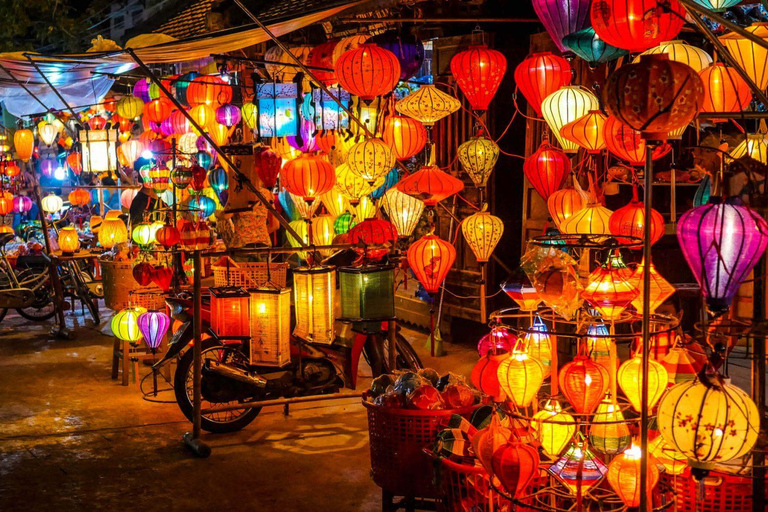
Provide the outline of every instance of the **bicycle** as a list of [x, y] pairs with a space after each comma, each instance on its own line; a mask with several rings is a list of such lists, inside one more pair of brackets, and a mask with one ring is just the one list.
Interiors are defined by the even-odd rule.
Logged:
[[27, 266], [18, 272], [9, 261], [5, 248], [6, 244], [15, 238], [14, 234], [5, 233], [0, 235], [0, 322], [6, 316], [8, 309], [16, 309], [21, 316], [29, 320], [42, 321], [50, 319], [55, 313], [49, 282], [49, 270], [50, 258], [44, 254], [40, 255], [46, 265], [26, 264], [30, 257], [21, 256], [17, 266], [23, 265]]

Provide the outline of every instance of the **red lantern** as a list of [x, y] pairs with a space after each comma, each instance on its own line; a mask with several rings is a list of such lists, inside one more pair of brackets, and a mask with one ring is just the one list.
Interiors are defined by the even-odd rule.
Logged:
[[88, 124], [91, 130], [99, 130], [103, 129], [106, 125], [107, 121], [104, 117], [100, 116], [95, 116], [88, 120]]
[[195, 191], [200, 192], [206, 187], [207, 171], [202, 166], [195, 164], [187, 170], [191, 173], [191, 177], [190, 186]]
[[422, 200], [426, 206], [433, 207], [439, 202], [461, 191], [464, 187], [463, 182], [447, 173], [435, 166], [423, 166], [420, 170], [401, 179], [395, 186], [399, 191]]
[[472, 447], [475, 455], [489, 474], [493, 476], [492, 458], [494, 453], [508, 443], [512, 434], [512, 430], [501, 425], [498, 415], [494, 414], [491, 419], [489, 426], [478, 431], [472, 439]]
[[428, 234], [412, 244], [407, 251], [407, 260], [417, 279], [428, 293], [436, 293], [446, 277], [456, 258], [456, 251], [452, 244], [439, 238], [433, 234]]
[[[606, 146], [611, 153], [634, 166], [643, 166], [645, 162], [646, 143], [641, 137], [640, 132], [624, 125], [611, 115], [605, 120], [604, 127], [604, 138]], [[667, 144], [663, 144], [658, 146], [653, 150], [652, 157], [655, 160], [667, 154], [671, 150], [671, 146]]]
[[574, 360], [564, 365], [559, 374], [559, 383], [564, 395], [578, 414], [591, 414], [596, 409], [608, 390], [609, 384], [609, 373], [605, 367], [594, 362], [588, 356], [575, 356]]
[[507, 65], [506, 59], [501, 52], [490, 49], [484, 45], [471, 46], [465, 51], [455, 54], [451, 61], [451, 72], [456, 80], [459, 87], [469, 101], [473, 109], [479, 111], [485, 111], [496, 93], [506, 71]]
[[563, 87], [571, 83], [572, 75], [569, 63], [563, 58], [548, 52], [542, 52], [533, 54], [525, 59], [516, 67], [514, 75], [515, 82], [525, 98], [538, 116], [542, 116], [541, 105], [544, 98]]
[[282, 183], [286, 190], [301, 197], [308, 202], [312, 202], [317, 197], [331, 190], [336, 181], [336, 173], [331, 164], [321, 157], [308, 154], [303, 154], [288, 162], [281, 171]]
[[682, 29], [685, 19], [686, 12], [677, 0], [671, 0], [663, 5], [659, 4], [656, 0], [596, 0], [592, 2], [590, 14], [593, 28], [597, 36], [607, 44], [633, 52], [639, 52], [658, 45], [663, 42], [673, 40]]
[[250, 336], [249, 318], [248, 307], [250, 294], [241, 288], [211, 288], [211, 328], [219, 337], [236, 336]]
[[322, 68], [331, 69], [331, 71], [326, 71], [314, 68], [313, 73], [318, 80], [328, 86], [333, 85], [338, 81], [334, 72], [333, 52], [340, 39], [333, 39], [317, 46], [311, 50], [308, 58], [309, 66], [316, 68]]
[[8, 192], [4, 191], [0, 191], [0, 216], [4, 216], [8, 214], [13, 211], [13, 196]]
[[319, 130], [315, 136], [315, 142], [317, 146], [322, 152], [327, 154], [331, 152], [334, 148], [336, 143], [336, 130]]
[[498, 355], [488, 352], [485, 356], [481, 358], [472, 370], [470, 378], [473, 385], [482, 392], [491, 397], [496, 401], [501, 401], [503, 396], [503, 391], [500, 385], [498, 375], [498, 368], [501, 362], [509, 356], [506, 353]]
[[144, 262], [135, 266], [132, 271], [133, 276], [136, 282], [142, 287], [150, 285], [152, 281], [152, 277], [153, 269], [152, 265], [146, 262]]
[[668, 132], [687, 126], [700, 110], [704, 96], [704, 86], [698, 74], [688, 65], [670, 60], [668, 54], [642, 55], [638, 63], [625, 65], [610, 74], [602, 95], [603, 102], [606, 112], [633, 129], [641, 131], [642, 138], [651, 140], [666, 141]]
[[523, 165], [524, 174], [533, 187], [546, 202], [550, 195], [562, 187], [568, 175], [571, 171], [571, 165], [570, 160], [565, 153], [560, 150], [555, 148], [545, 141], [540, 146], [531, 156], [526, 159]]
[[374, 44], [365, 43], [355, 49], [349, 50], [340, 56], [334, 66], [335, 73], [340, 85], [346, 90], [364, 100], [369, 101], [378, 96], [384, 96], [393, 90], [399, 80], [401, 71], [399, 62], [395, 54]]
[[[363, 243], [369, 245], [386, 245], [398, 240], [398, 234], [396, 229], [392, 223], [388, 221], [379, 219], [366, 219], [349, 230], [349, 241], [354, 244]], [[362, 256], [374, 261], [379, 260], [389, 252], [388, 248], [369, 249], [357, 247], [353, 249]]]
[[263, 148], [255, 153], [254, 158], [254, 164], [256, 172], [264, 187], [271, 189], [275, 186], [279, 172], [282, 166], [282, 159], [278, 153], [268, 148]]
[[704, 86], [704, 96], [702, 104], [702, 112], [740, 112], [747, 108], [752, 99], [752, 93], [750, 87], [735, 69], [726, 66], [722, 63], [718, 62], [698, 72]]
[[[172, 102], [166, 98], [159, 98], [146, 104], [143, 113], [143, 118], [152, 123], [161, 123], [170, 116], [173, 108]], [[153, 129], [156, 133], [159, 130]]]
[[168, 291], [170, 287], [173, 277], [173, 270], [166, 266], [159, 266], [153, 268], [151, 278], [153, 283], [160, 287], [164, 291]]
[[201, 250], [207, 248], [210, 244], [211, 238], [211, 234], [209, 229], [204, 221], [193, 222], [183, 221], [180, 231], [181, 247], [186, 250]]
[[[612, 234], [618, 236], [630, 236], [643, 239], [645, 230], [645, 208], [643, 203], [638, 200], [637, 188], [633, 186], [633, 197], [630, 203], [614, 211], [609, 220], [609, 229]], [[651, 209], [651, 244], [655, 243], [664, 235], [664, 220], [661, 214], [654, 209]], [[618, 238], [619, 242], [624, 243], [636, 243], [638, 242], [624, 238]], [[631, 248], [638, 249], [642, 247], [639, 244]]]
[[16, 163], [12, 161], [4, 162], [3, 169], [3, 174], [8, 177], [14, 177], [20, 175], [20, 167]]
[[539, 455], [536, 449], [524, 442], [515, 439], [500, 448], [491, 456], [491, 464], [494, 475], [502, 484], [510, 495], [515, 496], [521, 495], [532, 479], [539, 472]]
[[396, 156], [397, 160], [405, 160], [415, 155], [423, 149], [428, 139], [426, 128], [418, 121], [407, 116], [391, 115], [385, 119], [382, 138], [393, 150]]
[[155, 237], [156, 241], [164, 247], [168, 249], [176, 245], [180, 242], [180, 234], [179, 230], [170, 224], [166, 224], [157, 231]]
[[174, 133], [179, 134], [185, 134], [191, 131], [191, 129], [189, 121], [182, 111], [175, 110], [171, 113], [170, 118], [171, 126]]
[[233, 95], [232, 87], [220, 77], [211, 75], [212, 76], [201, 76], [194, 78], [187, 88], [186, 95], [188, 103], [193, 107], [199, 105], [206, 105], [212, 108], [216, 108], [225, 104], [231, 103]]

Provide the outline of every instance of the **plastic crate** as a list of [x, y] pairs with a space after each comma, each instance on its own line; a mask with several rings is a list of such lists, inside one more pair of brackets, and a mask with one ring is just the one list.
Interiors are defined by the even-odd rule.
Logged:
[[215, 287], [224, 287], [229, 286], [246, 288], [244, 289], [264, 287], [268, 281], [280, 288], [286, 288], [287, 272], [289, 267], [288, 263], [245, 262], [241, 263], [231, 262], [229, 266], [212, 266]]
[[753, 503], [752, 496], [752, 479], [748, 477], [720, 473], [712, 471], [702, 480], [704, 491], [703, 500], [699, 495], [699, 483], [692, 478], [690, 471], [687, 470], [679, 476], [663, 475], [665, 479], [674, 490], [677, 512], [751, 512]]

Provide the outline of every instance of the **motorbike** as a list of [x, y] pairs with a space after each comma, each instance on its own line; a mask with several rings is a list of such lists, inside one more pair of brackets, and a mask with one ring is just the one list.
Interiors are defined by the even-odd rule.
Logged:
[[[236, 407], [246, 402], [336, 393], [342, 388], [356, 389], [359, 363], [362, 355], [371, 368], [373, 377], [390, 372], [388, 335], [385, 322], [370, 331], [356, 328], [353, 324], [336, 322], [335, 339], [331, 345], [316, 344], [291, 336], [291, 362], [282, 367], [252, 365], [248, 356], [250, 339], [246, 337], [221, 338], [210, 328], [210, 307], [204, 295], [201, 319], [203, 326], [201, 345], [202, 362], [201, 379], [202, 410], [223, 408], [227, 410], [204, 412], [201, 419], [201, 428], [211, 433], [224, 433], [240, 430], [252, 422], [261, 411], [260, 407]], [[166, 353], [153, 367], [157, 369], [173, 359], [179, 358], [173, 380], [176, 400], [182, 412], [191, 422], [193, 414], [193, 335], [192, 295], [165, 299], [176, 327]], [[398, 331], [395, 336], [397, 353], [396, 364], [398, 369], [419, 370], [422, 366], [420, 359], [407, 340]]]

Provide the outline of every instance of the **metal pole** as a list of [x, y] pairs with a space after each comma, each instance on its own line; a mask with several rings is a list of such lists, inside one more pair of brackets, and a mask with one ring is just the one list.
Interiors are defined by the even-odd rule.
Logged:
[[[762, 340], [756, 338], [752, 360], [752, 397], [757, 407], [760, 420], [760, 431], [757, 439], [765, 439], [766, 431], [764, 420], [766, 407], [765, 401], [766, 373], [766, 340], [764, 336]], [[766, 271], [766, 256], [764, 253], [754, 270], [753, 311], [754, 323], [759, 333], [765, 333], [766, 305], [766, 287], [765, 283]], [[765, 484], [766, 475], [765, 458], [765, 446], [759, 441], [753, 451], [753, 457], [752, 490], [753, 502], [752, 511], [764, 512], [766, 495]], [[760, 212], [765, 216], [765, 208]]]
[[697, 17], [700, 15], [704, 16], [724, 26], [730, 30], [737, 33], [743, 37], [768, 50], [768, 41], [761, 38], [746, 30], [742, 27], [724, 18], [718, 14], [697, 4], [691, 0], [678, 0], [686, 9], [690, 13], [691, 10], [696, 11]]
[[31, 58], [30, 54], [23, 54], [31, 64], [44, 80], [46, 83], [73, 116], [73, 119], [77, 120], [78, 116], [77, 115], [65, 99], [42, 71], [35, 61]]
[[390, 373], [397, 370], [397, 351], [396, 344], [397, 338], [396, 334], [397, 328], [397, 324], [396, 320], [391, 320], [387, 322], [388, 333], [387, 331], [389, 346], [389, 365]]
[[367, 24], [388, 23], [540, 23], [542, 22], [537, 18], [484, 18], [480, 17], [476, 18], [451, 18], [447, 17], [411, 18], [367, 18], [343, 17], [338, 21], [353, 23]]

